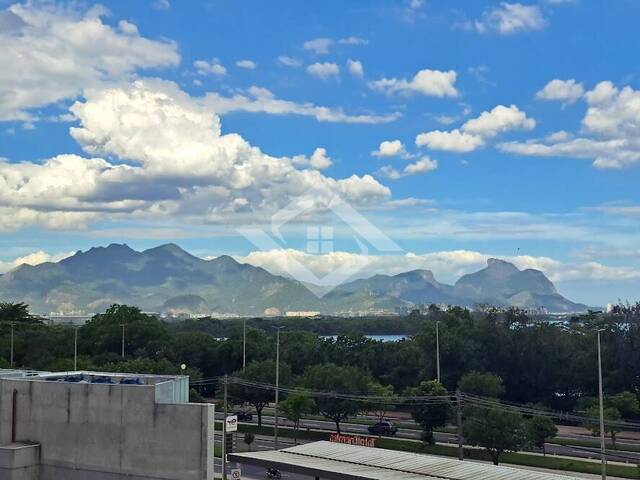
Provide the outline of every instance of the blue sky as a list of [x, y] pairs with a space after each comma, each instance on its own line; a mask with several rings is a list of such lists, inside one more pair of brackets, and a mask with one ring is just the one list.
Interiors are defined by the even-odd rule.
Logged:
[[[291, 2], [142, 0], [135, 2], [72, 3], [0, 2], [0, 36], [6, 46], [0, 53], [0, 242], [0, 272], [21, 263], [56, 260], [76, 250], [118, 241], [141, 249], [172, 241], [199, 256], [227, 253], [284, 274], [287, 261], [294, 259], [323, 274], [345, 261], [359, 266], [359, 275], [430, 267], [443, 282], [482, 267], [490, 256], [501, 256], [524, 268], [541, 268], [569, 298], [594, 305], [625, 299], [637, 300], [640, 281], [638, 166], [640, 162], [640, 90], [637, 25], [640, 5], [635, 1], [540, 0], [536, 2], [462, 1], [361, 1]], [[325, 199], [340, 195], [403, 249], [390, 253], [369, 248], [366, 263], [352, 227], [334, 216]], [[248, 225], [270, 231], [272, 215], [290, 205], [304, 205], [313, 189], [314, 207], [287, 226], [278, 251], [262, 251], [237, 230]], [[306, 225], [334, 225], [333, 251], [322, 255], [306, 253]]]

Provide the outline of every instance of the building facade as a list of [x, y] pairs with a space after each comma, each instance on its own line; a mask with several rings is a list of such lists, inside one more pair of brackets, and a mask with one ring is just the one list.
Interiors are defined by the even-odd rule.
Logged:
[[63, 375], [32, 372], [24, 376], [0, 373], [0, 480], [183, 480], [203, 480], [213, 478], [213, 449], [214, 405], [188, 403], [188, 377], [74, 372]]

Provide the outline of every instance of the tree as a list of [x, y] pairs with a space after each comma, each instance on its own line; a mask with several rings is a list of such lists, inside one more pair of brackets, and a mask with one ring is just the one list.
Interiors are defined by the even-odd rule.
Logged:
[[29, 312], [28, 305], [21, 303], [10, 303], [0, 302], [0, 322], [23, 322], [31, 320], [33, 318]]
[[498, 465], [500, 456], [504, 451], [517, 451], [527, 444], [527, 436], [523, 418], [521, 414], [515, 411], [507, 411], [500, 409], [487, 409], [475, 407], [471, 407], [465, 416], [464, 430], [464, 437], [467, 442], [484, 448], [489, 453], [494, 465]]
[[546, 455], [545, 445], [547, 441], [553, 438], [557, 435], [558, 429], [552, 420], [547, 417], [538, 416], [530, 418], [527, 422], [527, 435], [532, 444], [542, 450], [544, 455]]
[[[423, 438], [425, 442], [432, 445], [436, 443], [433, 434], [434, 427], [445, 426], [450, 411], [451, 405], [448, 398], [435, 398], [431, 401], [421, 400], [409, 401], [409, 407], [413, 418], [423, 428]], [[448, 397], [448, 391], [438, 382], [434, 380], [432, 381], [423, 381], [416, 387], [407, 389], [404, 395], [411, 396], [421, 396]]]
[[315, 401], [311, 398], [303, 391], [295, 391], [288, 396], [285, 400], [280, 403], [280, 408], [285, 417], [294, 423], [294, 444], [297, 444], [297, 438], [300, 420], [304, 415], [315, 411], [317, 407]]
[[137, 307], [115, 304], [108, 308], [105, 313], [96, 315], [79, 329], [78, 335], [80, 352], [94, 355], [111, 353], [120, 354], [122, 347], [122, 324], [125, 328], [125, 354], [131, 356], [157, 358], [165, 356], [170, 340], [166, 325], [155, 317], [145, 314]]
[[[242, 385], [230, 382], [229, 389], [230, 396], [241, 403], [248, 403], [253, 406], [256, 411], [258, 418], [258, 426], [262, 426], [262, 412], [265, 406], [274, 400], [274, 390], [270, 388], [265, 388], [259, 385]], [[275, 384], [275, 374], [276, 366], [274, 360], [265, 360], [263, 361], [255, 361], [246, 366], [245, 371], [239, 370], [233, 373], [232, 376], [244, 381], [256, 384]], [[281, 362], [279, 368], [279, 377], [280, 385], [286, 385], [290, 382], [291, 372], [289, 366]]]
[[496, 374], [488, 372], [485, 373], [474, 371], [466, 374], [461, 378], [458, 384], [458, 387], [462, 392], [474, 395], [490, 397], [496, 398], [500, 397], [504, 394], [505, 390], [502, 379]]
[[250, 451], [251, 449], [251, 444], [254, 442], [255, 438], [254, 434], [250, 432], [246, 432], [243, 439], [244, 443], [246, 443], [249, 449]]
[[372, 402], [373, 412], [380, 422], [384, 420], [388, 412], [395, 409], [395, 405], [393, 402], [394, 397], [393, 386], [391, 385], [382, 385], [376, 382], [372, 383], [368, 388], [369, 395], [377, 397], [382, 397], [380, 401]]
[[605, 404], [618, 410], [621, 416], [624, 418], [634, 417], [640, 413], [640, 405], [637, 397], [633, 392], [625, 391], [618, 394], [605, 398]]
[[366, 410], [368, 406], [364, 402], [349, 398], [340, 398], [337, 394], [366, 395], [369, 387], [374, 381], [368, 373], [356, 367], [345, 366], [341, 367], [330, 363], [308, 367], [301, 379], [301, 385], [305, 388], [327, 392], [334, 392], [334, 397], [326, 396], [318, 397], [316, 401], [319, 412], [325, 417], [333, 421], [336, 426], [336, 432], [340, 435], [340, 423], [352, 416]]
[[[612, 444], [615, 448], [616, 444], [616, 434], [620, 431], [621, 427], [609, 424], [607, 421], [620, 421], [622, 417], [618, 409], [614, 407], [605, 407], [603, 410], [603, 415], [605, 422], [604, 426], [605, 434], [610, 436]], [[592, 431], [592, 435], [596, 436], [600, 435], [599, 413], [599, 407], [595, 405], [586, 410], [586, 415], [591, 418], [585, 421], [584, 426]]]

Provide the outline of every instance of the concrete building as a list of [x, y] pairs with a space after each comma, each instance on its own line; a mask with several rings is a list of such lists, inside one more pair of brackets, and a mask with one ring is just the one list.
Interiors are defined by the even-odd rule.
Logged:
[[213, 479], [213, 447], [214, 405], [188, 403], [188, 377], [86, 372], [54, 373], [9, 371], [0, 371], [0, 480], [205, 480]]

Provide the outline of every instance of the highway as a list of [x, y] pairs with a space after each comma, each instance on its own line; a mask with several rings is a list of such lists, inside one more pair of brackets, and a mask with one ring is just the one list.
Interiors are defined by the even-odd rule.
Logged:
[[[547, 454], [586, 459], [600, 459], [599, 447], [581, 447], [567, 446], [550, 443], [545, 444]], [[607, 450], [607, 460], [613, 462], [640, 464], [640, 452]], [[335, 431], [335, 425], [328, 420], [301, 420], [300, 431], [307, 429], [325, 431]], [[351, 423], [342, 423], [341, 428], [342, 433], [364, 435], [369, 435], [366, 425]], [[407, 428], [399, 428], [395, 438], [414, 440], [421, 440], [421, 431]], [[438, 443], [457, 445], [457, 434], [441, 432], [435, 432], [434, 437]], [[263, 425], [273, 425], [275, 417], [262, 415]], [[280, 417], [279, 426], [293, 428], [293, 423]], [[247, 423], [257, 424], [257, 418], [254, 414], [253, 421]], [[584, 440], [585, 436], [574, 435], [577, 439]], [[538, 450], [531, 449], [527, 450], [534, 453], [542, 453]], [[267, 437], [262, 442], [268, 442]]]

